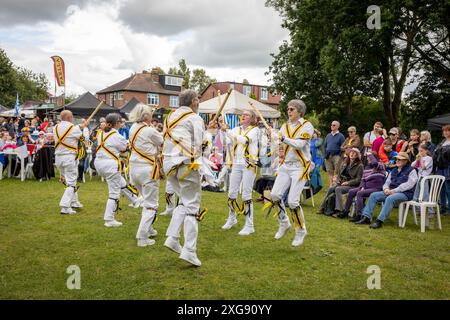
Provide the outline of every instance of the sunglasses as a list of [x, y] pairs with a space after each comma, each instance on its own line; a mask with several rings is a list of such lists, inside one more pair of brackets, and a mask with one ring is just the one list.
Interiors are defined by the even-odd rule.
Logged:
[[333, 124], [331, 126], [333, 127], [337, 125]]
[[297, 109], [293, 108], [289, 108], [286, 110], [291, 111], [295, 111]]

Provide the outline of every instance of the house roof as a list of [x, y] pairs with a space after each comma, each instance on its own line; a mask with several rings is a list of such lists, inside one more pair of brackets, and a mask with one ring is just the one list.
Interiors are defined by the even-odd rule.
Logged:
[[134, 97], [124, 105], [120, 110], [125, 113], [130, 113], [138, 103], [140, 103], [141, 102]]
[[102, 90], [97, 92], [97, 94], [112, 93], [110, 92], [124, 91], [151, 92], [165, 94], [179, 94], [179, 91], [165, 89], [160, 83], [152, 79], [152, 73], [138, 73], [134, 74], [127, 78]]
[[[86, 92], [75, 100], [64, 106], [53, 110], [59, 112], [65, 110], [71, 110], [74, 116], [80, 116], [85, 117], [90, 115], [101, 101], [89, 92]], [[96, 115], [98, 117], [105, 116], [109, 113], [113, 112], [117, 112], [122, 113], [119, 109], [111, 106], [105, 103], [104, 103]]]

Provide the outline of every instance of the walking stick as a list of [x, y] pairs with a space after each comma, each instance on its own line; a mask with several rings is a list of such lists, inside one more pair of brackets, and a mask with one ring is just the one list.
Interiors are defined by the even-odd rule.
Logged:
[[104, 100], [102, 100], [97, 106], [89, 117], [86, 121], [88, 124], [90, 121], [95, 115], [97, 113], [104, 102]]
[[224, 108], [227, 101], [233, 89], [230, 88], [228, 91], [226, 96], [218, 111], [215, 115], [211, 121], [211, 122], [215, 122], [217, 119], [220, 113], [221, 115], [223, 108]]

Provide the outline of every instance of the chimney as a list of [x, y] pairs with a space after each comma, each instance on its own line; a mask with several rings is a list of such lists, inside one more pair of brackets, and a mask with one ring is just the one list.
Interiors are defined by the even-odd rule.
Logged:
[[154, 82], [159, 82], [159, 69], [157, 68], [152, 68], [151, 73], [151, 77]]

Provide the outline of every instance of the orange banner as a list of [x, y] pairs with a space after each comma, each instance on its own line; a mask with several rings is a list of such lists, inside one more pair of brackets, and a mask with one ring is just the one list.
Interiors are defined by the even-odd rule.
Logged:
[[61, 57], [57, 56], [52, 56], [51, 59], [53, 60], [54, 64], [54, 71], [55, 77], [57, 80], [58, 86], [65, 86], [65, 66], [64, 61]]

